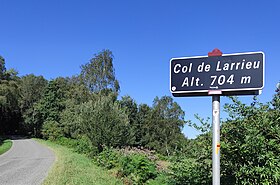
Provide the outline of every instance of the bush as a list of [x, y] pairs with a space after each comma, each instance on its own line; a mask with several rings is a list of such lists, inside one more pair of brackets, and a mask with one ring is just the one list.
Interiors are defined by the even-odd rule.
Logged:
[[158, 178], [156, 178], [158, 174], [156, 164], [153, 160], [149, 158], [150, 156], [145, 153], [137, 153], [135, 149], [134, 150], [124, 149], [118, 150], [111, 148], [104, 147], [104, 150], [95, 157], [95, 163], [100, 166], [104, 167], [107, 169], [113, 169], [117, 171], [116, 175], [120, 177], [124, 177], [125, 184], [142, 184], [146, 183], [151, 184], [164, 184], [166, 179], [163, 175]]
[[84, 136], [81, 137], [77, 139], [73, 139], [64, 137], [61, 137], [55, 140], [56, 143], [70, 148], [74, 150], [76, 152], [82, 154], [86, 154], [87, 156], [91, 156], [97, 153], [97, 149], [92, 146], [88, 138]]
[[148, 159], [145, 155], [137, 154], [132, 154], [130, 155], [129, 155], [122, 157], [121, 164], [121, 172], [124, 176], [128, 176], [135, 184], [142, 184], [146, 182], [146, 181], [150, 179], [154, 179], [157, 175], [156, 166], [154, 162]]
[[53, 141], [57, 139], [58, 138], [62, 137], [63, 135], [62, 129], [60, 127], [58, 122], [56, 121], [52, 121], [53, 120], [49, 121], [45, 121], [43, 124], [42, 132], [43, 138], [48, 139]]
[[148, 185], [166, 185], [168, 184], [168, 180], [167, 175], [165, 172], [163, 172], [159, 174], [158, 175], [155, 179], [149, 180], [145, 183]]
[[211, 172], [210, 174], [211, 168], [210, 170], [211, 164], [211, 160], [199, 161], [199, 163], [196, 159], [186, 158], [184, 159], [179, 160], [181, 161], [173, 162], [170, 168], [170, 171], [168, 175], [168, 184], [181, 185], [190, 185], [188, 184], [195, 185], [206, 185], [211, 184]]
[[231, 184], [280, 184], [280, 155], [279, 157], [280, 149], [280, 121], [279, 123], [280, 112], [277, 110], [269, 108], [269, 106], [260, 104], [258, 107], [249, 107], [237, 102], [233, 113], [236, 113], [236, 110], [241, 110], [242, 114], [238, 112], [239, 119], [234, 118], [223, 124], [221, 135], [223, 139], [221, 143], [222, 147], [221, 154], [221, 169], [223, 169], [221, 178], [221, 182], [231, 182]]
[[118, 147], [125, 146], [128, 134], [127, 130], [128, 126], [128, 118], [124, 111], [120, 109], [119, 105], [111, 100], [113, 99], [109, 97], [98, 96], [96, 101], [90, 101], [81, 105], [81, 113], [79, 117], [79, 124], [81, 125], [82, 131], [90, 140], [93, 146], [98, 147], [98, 152], [102, 152], [105, 147]]
[[[221, 132], [221, 184], [265, 184], [269, 185], [274, 184], [280, 184], [280, 159], [279, 155], [280, 151], [280, 118], [280, 113], [279, 109], [280, 105], [280, 98], [276, 96], [271, 104], [266, 104], [258, 103], [255, 98], [254, 101], [250, 106], [243, 104], [235, 98], [232, 98], [234, 104], [227, 104], [224, 109], [229, 112], [229, 117], [226, 121], [222, 123]], [[211, 184], [211, 137], [211, 133], [207, 131], [206, 134], [201, 135], [191, 142], [189, 148], [191, 148], [190, 152], [184, 157], [182, 156], [171, 164], [169, 175], [168, 184], [182, 185], [187, 184], [197, 185], [200, 184]]]
[[98, 154], [98, 155], [95, 159], [96, 164], [100, 166], [104, 167], [108, 169], [111, 169], [120, 166], [119, 159], [120, 159], [120, 155], [116, 150], [109, 148], [105, 148], [102, 152]]

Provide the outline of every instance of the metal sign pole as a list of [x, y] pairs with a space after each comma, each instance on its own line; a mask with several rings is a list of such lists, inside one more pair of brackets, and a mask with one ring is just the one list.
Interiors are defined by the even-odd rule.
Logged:
[[[238, 53], [232, 54], [223, 54], [219, 49], [215, 48], [212, 52], [208, 52], [208, 56], [172, 58], [170, 61], [170, 90], [173, 96], [178, 97], [201, 96], [212, 96], [212, 127], [213, 131], [212, 144], [212, 185], [220, 185], [220, 108], [220, 96], [251, 95], [259, 95], [264, 86], [264, 68], [265, 60], [263, 52]], [[276, 88], [280, 89], [280, 82], [279, 83]]]
[[212, 127], [213, 131], [212, 142], [212, 184], [215, 185], [220, 185], [220, 96], [218, 95], [213, 95], [212, 98]]

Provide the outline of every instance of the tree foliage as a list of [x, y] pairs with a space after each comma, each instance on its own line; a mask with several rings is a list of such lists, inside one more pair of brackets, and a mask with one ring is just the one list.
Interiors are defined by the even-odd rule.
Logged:
[[38, 133], [40, 128], [40, 124], [35, 120], [39, 117], [37, 108], [36, 110], [37, 105], [41, 99], [48, 83], [46, 79], [45, 80], [43, 76], [36, 76], [32, 74], [24, 76], [23, 76], [20, 81], [20, 105], [21, 113], [23, 118], [23, 122], [24, 124], [22, 125], [25, 131], [26, 132], [36, 137]]
[[19, 128], [19, 124], [21, 120], [21, 116], [19, 104], [19, 98], [20, 94], [19, 87], [19, 77], [17, 77], [17, 73], [14, 69], [6, 70], [4, 58], [0, 56], [0, 112], [0, 123], [1, 125], [0, 134], [13, 134], [18, 133], [20, 132]]
[[114, 69], [113, 64], [113, 55], [111, 51], [109, 50], [103, 50], [97, 54], [91, 59], [89, 63], [82, 65], [81, 77], [84, 83], [88, 89], [92, 92], [97, 92], [110, 90], [114, 92], [118, 92], [120, 88], [119, 83], [116, 78]]
[[[154, 150], [163, 158], [168, 161], [169, 166], [167, 172], [162, 174], [167, 180], [168, 184], [211, 184], [212, 130], [209, 118], [204, 119], [196, 115], [201, 124], [197, 125], [185, 119], [185, 113], [172, 97], [166, 96], [155, 98], [152, 105], [142, 104], [137, 104], [135, 100], [129, 96], [118, 97], [120, 88], [116, 78], [113, 63], [113, 53], [109, 50], [104, 50], [94, 55], [90, 61], [81, 67], [81, 73], [71, 77], [61, 77], [48, 81], [42, 76], [36, 76], [32, 74], [19, 77], [17, 72], [13, 69], [6, 69], [4, 57], [0, 57], [0, 134], [25, 134], [37, 137], [43, 137], [57, 141], [68, 146], [75, 147], [77, 151], [88, 154], [97, 153], [105, 156], [102, 161], [106, 161], [107, 154], [112, 157], [109, 148], [132, 148]], [[231, 97], [232, 103], [226, 104], [224, 108], [228, 113], [228, 119], [221, 123], [221, 184], [280, 184], [280, 102], [279, 93], [268, 103], [260, 103], [255, 96], [250, 105], [242, 103], [235, 97]], [[155, 164], [142, 156], [135, 155], [123, 161], [122, 173], [132, 179], [134, 183], [142, 184], [152, 178], [154, 183], [158, 174], [155, 170]], [[181, 132], [186, 123], [202, 132], [196, 139], [187, 139]], [[118, 160], [119, 155], [113, 155], [114, 161]]]
[[[223, 175], [222, 179], [226, 182], [230, 182], [233, 184], [280, 184], [280, 159], [279, 155], [280, 151], [280, 121], [279, 123], [280, 112], [273, 107], [270, 107], [269, 104], [262, 104], [254, 100], [251, 106], [244, 105], [234, 97], [232, 106], [226, 106], [226, 110], [231, 114], [236, 116], [230, 119], [225, 123], [223, 125], [221, 134], [221, 138], [223, 138], [223, 142], [221, 143], [222, 149], [222, 162]], [[278, 102], [279, 97], [275, 97]]]
[[[280, 115], [279, 108], [279, 96], [275, 96], [272, 101], [266, 104], [258, 102], [255, 96], [253, 102], [249, 105], [244, 104], [235, 97], [231, 97], [232, 103], [225, 105], [225, 109], [229, 114], [229, 118], [222, 123], [221, 130], [221, 184], [257, 184], [279, 184], [280, 180], [280, 159], [279, 155], [280, 151], [280, 126], [279, 119]], [[172, 165], [169, 177], [170, 184], [211, 184], [211, 132], [206, 130], [210, 127], [201, 119], [200, 119], [205, 127], [201, 129], [206, 131], [190, 143], [192, 150], [183, 157], [179, 157]]]
[[151, 111], [145, 126], [146, 130], [144, 137], [144, 141], [149, 148], [154, 149], [163, 154], [170, 155], [172, 151], [176, 150], [178, 146], [177, 141], [183, 136], [181, 132], [184, 124], [185, 124], [184, 117], [184, 112], [178, 104], [174, 102], [172, 98], [168, 96], [164, 96], [161, 98], [156, 97], [154, 100], [154, 103]]
[[5, 65], [5, 60], [1, 55], [0, 57], [0, 79], [3, 80], [5, 79], [6, 66]]
[[124, 111], [122, 110], [117, 102], [113, 102], [110, 96], [99, 96], [95, 102], [91, 101], [85, 103], [81, 105], [81, 113], [79, 118], [81, 126], [83, 131], [86, 135], [91, 141], [93, 146], [97, 147], [98, 151], [101, 152], [104, 147], [121, 147], [126, 145], [126, 140], [128, 133], [127, 134], [128, 122], [128, 118]]
[[119, 102], [119, 103], [121, 107], [125, 112], [128, 117], [128, 132], [129, 134], [127, 140], [128, 140], [128, 144], [132, 146], [139, 146], [140, 144], [141, 137], [141, 133], [140, 131], [141, 129], [138, 118], [138, 106], [134, 100], [129, 96], [123, 96]]

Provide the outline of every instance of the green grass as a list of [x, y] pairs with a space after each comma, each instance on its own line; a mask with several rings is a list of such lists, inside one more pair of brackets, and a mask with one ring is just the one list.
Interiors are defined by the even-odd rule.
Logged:
[[12, 141], [8, 139], [7, 140], [3, 140], [3, 142], [0, 138], [0, 155], [4, 153], [9, 150], [12, 146]]
[[39, 142], [49, 147], [54, 151], [56, 156], [56, 160], [49, 173], [46, 179], [44, 180], [43, 185], [102, 185], [116, 185], [123, 184], [122, 181], [113, 176], [107, 171], [97, 166], [93, 163], [91, 159], [85, 156], [74, 152], [70, 149], [66, 147], [59, 145], [53, 143], [49, 141], [35, 139]]

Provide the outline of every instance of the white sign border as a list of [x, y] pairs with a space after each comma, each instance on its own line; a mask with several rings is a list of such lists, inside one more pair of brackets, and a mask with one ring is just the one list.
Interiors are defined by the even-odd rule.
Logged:
[[[248, 52], [240, 53], [226, 54], [222, 54], [222, 56], [232, 56], [236, 55], [253, 54], [259, 54], [259, 53], [263, 54], [263, 82], [262, 87], [258, 88], [253, 88], [229, 89], [216, 89], [224, 92], [228, 92], [233, 91], [231, 92], [248, 91], [256, 91], [261, 90], [264, 88], [265, 82], [265, 54], [263, 51], [259, 51], [257, 52]], [[184, 59], [188, 59], [203, 58], [210, 57], [206, 55], [207, 56], [201, 56], [185, 57], [171, 58], [170, 60], [170, 85], [169, 89], [172, 94], [185, 94], [202, 93], [207, 93], [212, 90], [209, 90], [211, 89], [205, 90], [187, 91], [172, 91], [171, 82], [171, 73], [172, 75], [171, 69], [172, 71], [171, 67], [172, 63], [171, 63], [173, 60]], [[202, 94], [201, 96], [203, 96]], [[223, 94], [222, 95], [223, 97]]]

